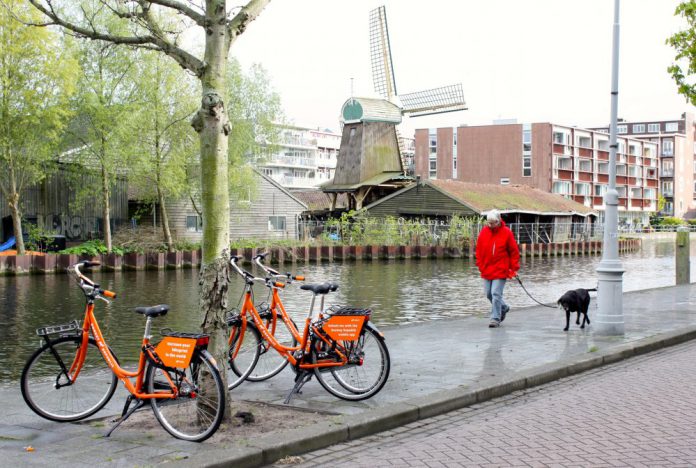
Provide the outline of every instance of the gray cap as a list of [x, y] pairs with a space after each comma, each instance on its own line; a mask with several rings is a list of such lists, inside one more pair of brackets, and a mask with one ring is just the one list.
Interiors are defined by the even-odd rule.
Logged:
[[500, 219], [500, 214], [497, 210], [493, 209], [487, 213], [487, 221], [493, 221], [500, 222], [501, 218]]

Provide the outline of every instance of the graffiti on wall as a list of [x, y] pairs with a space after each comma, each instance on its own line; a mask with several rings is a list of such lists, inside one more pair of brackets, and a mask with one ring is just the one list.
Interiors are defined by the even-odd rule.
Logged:
[[[65, 236], [69, 240], [83, 240], [102, 237], [102, 230], [103, 218], [92, 216], [71, 215], [61, 214], [48, 214], [43, 217], [43, 228], [56, 234]], [[115, 229], [116, 225], [120, 224], [120, 220], [111, 218], [110, 222], [112, 233]]]

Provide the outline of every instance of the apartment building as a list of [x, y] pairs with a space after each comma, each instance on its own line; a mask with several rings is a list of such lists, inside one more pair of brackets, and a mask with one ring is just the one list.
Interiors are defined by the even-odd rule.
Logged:
[[[463, 126], [456, 128], [418, 129], [415, 133], [415, 173], [423, 179], [451, 179], [489, 184], [520, 184], [563, 195], [598, 211], [603, 218], [604, 203], [603, 196], [608, 188], [609, 156], [609, 134], [602, 132], [548, 123]], [[618, 138], [617, 167], [617, 189], [619, 193], [619, 222], [628, 225], [648, 225], [650, 213], [657, 211], [658, 189], [658, 142], [622, 137]]]
[[[668, 216], [684, 217], [688, 211], [696, 206], [696, 150], [695, 139], [696, 129], [693, 115], [685, 112], [680, 119], [672, 120], [658, 120], [629, 122], [621, 120], [617, 126], [617, 134], [622, 137], [635, 138], [656, 143], [659, 149], [659, 189], [666, 202], [660, 214]], [[608, 133], [609, 127], [593, 129], [598, 131]]]
[[286, 189], [302, 189], [315, 188], [319, 185], [333, 178], [341, 139], [341, 135], [328, 130], [315, 129], [295, 126], [283, 126], [281, 130], [280, 141], [274, 152], [267, 154], [264, 162], [259, 165], [259, 170], [265, 175], [270, 177]]

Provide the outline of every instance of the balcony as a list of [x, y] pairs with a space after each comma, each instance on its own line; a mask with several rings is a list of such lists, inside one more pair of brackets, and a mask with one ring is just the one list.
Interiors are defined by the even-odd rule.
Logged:
[[593, 154], [593, 153], [592, 149], [582, 147], [578, 149], [578, 152], [579, 156], [588, 158], [592, 158]]
[[585, 182], [592, 182], [593, 180], [593, 176], [591, 172], [579, 172], [578, 175], [578, 180]]
[[607, 151], [598, 150], [597, 153], [597, 158], [598, 160], [607, 161], [609, 160], [609, 152]]
[[303, 158], [274, 155], [271, 159], [267, 161], [264, 165], [269, 166], [313, 169], [317, 167], [317, 162], [316, 158]]
[[558, 169], [558, 176], [557, 178], [561, 180], [574, 180], [574, 175], [572, 170], [568, 170]]
[[660, 176], [663, 177], [674, 177], [674, 171], [673, 169], [671, 170], [665, 170], [661, 171]]

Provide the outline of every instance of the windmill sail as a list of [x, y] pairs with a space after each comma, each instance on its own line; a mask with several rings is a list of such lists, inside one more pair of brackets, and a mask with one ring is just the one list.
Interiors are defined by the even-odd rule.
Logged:
[[385, 6], [380, 7], [370, 12], [369, 35], [370, 33], [370, 50], [373, 79], [375, 90], [378, 94], [386, 99], [390, 100], [397, 94], [392, 61], [386, 15]]
[[403, 94], [398, 96], [402, 104], [403, 113], [413, 117], [421, 116], [439, 113], [458, 111], [467, 109], [462, 86], [461, 84], [452, 85], [408, 94]]

